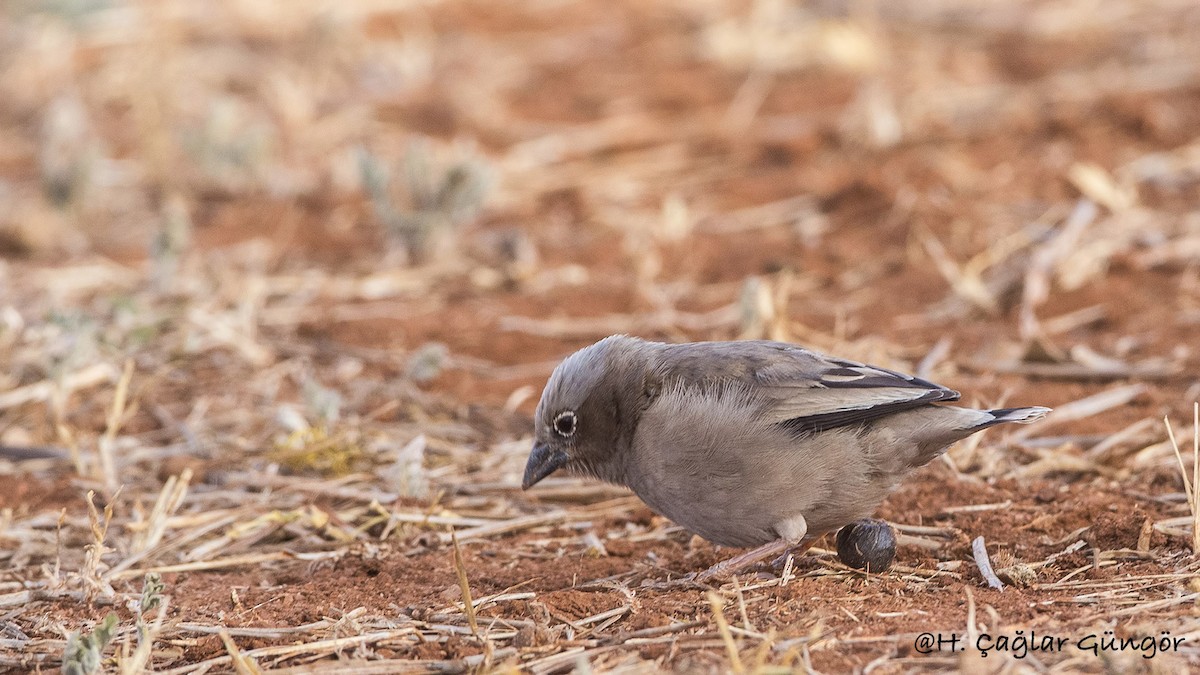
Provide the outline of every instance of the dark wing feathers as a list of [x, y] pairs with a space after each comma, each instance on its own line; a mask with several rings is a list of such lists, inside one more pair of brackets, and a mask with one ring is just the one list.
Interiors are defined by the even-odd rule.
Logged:
[[958, 398], [957, 394], [950, 396], [938, 391], [931, 391], [921, 396], [907, 401], [891, 402], [858, 409], [846, 409], [786, 419], [778, 424], [799, 435], [841, 427], [859, 425], [883, 417], [904, 411], [921, 407], [939, 401], [954, 400]]
[[772, 347], [777, 355], [770, 366], [758, 370], [755, 374], [759, 384], [765, 385], [773, 400], [767, 414], [797, 435], [840, 427], [858, 425], [893, 414], [938, 402], [956, 400], [960, 397], [959, 393], [915, 376], [839, 358], [834, 358], [796, 347], [782, 349]]
[[[787, 428], [797, 435], [845, 426], [858, 425], [893, 414], [938, 402], [958, 400], [958, 392], [917, 377], [840, 358], [835, 358], [784, 343], [761, 341], [728, 343], [703, 343], [681, 347], [720, 352], [703, 359], [700, 352], [680, 353], [681, 375], [695, 377], [701, 370], [705, 371], [704, 379], [743, 380], [755, 392], [767, 399], [763, 414], [767, 419]], [[707, 368], [701, 368], [701, 361], [707, 362]]]

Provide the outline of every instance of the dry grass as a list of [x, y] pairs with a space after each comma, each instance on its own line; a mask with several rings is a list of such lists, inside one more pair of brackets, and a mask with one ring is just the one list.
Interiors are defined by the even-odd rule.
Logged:
[[[1191, 474], [1168, 419], [1200, 395], [1191, 338], [1200, 319], [1200, 151], [1191, 114], [1200, 86], [1200, 20], [1188, 1], [885, 3], [844, 11], [784, 2], [529, 3], [503, 8], [468, 2], [9, 2], [0, 42], [0, 447], [0, 667], [81, 672], [628, 672], [663, 669], [751, 672], [1005, 669], [1009, 672], [1117, 672], [1143, 664], [1136, 652], [1039, 654], [913, 653], [913, 639], [927, 630], [974, 636], [1028, 630], [1069, 637], [1115, 628], [1124, 636], [1185, 636], [1186, 648], [1154, 657], [1162, 671], [1198, 666], [1200, 419], [1193, 408]], [[1043, 423], [963, 443], [887, 507], [898, 524], [903, 556], [887, 575], [848, 570], [821, 547], [776, 569], [704, 587], [674, 583], [725, 555], [650, 514], [623, 490], [555, 479], [531, 496], [518, 492], [532, 402], [556, 360], [579, 344], [617, 331], [674, 339], [782, 338], [947, 381], [988, 405], [1047, 403], [1057, 408]]]
[[1179, 446], [1172, 426], [1169, 419], [1164, 418], [1164, 423], [1166, 427], [1171, 445], [1177, 459], [1192, 519], [1191, 523], [1192, 527], [1191, 537], [1193, 554], [1200, 554], [1200, 505], [1197, 501], [1196, 491], [1200, 484], [1200, 403], [1195, 403], [1193, 410], [1193, 427], [1192, 476], [1189, 478]]

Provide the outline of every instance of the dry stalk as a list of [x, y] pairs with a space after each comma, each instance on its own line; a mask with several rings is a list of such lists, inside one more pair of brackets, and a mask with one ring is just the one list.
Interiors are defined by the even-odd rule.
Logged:
[[67, 450], [72, 461], [73, 466], [77, 475], [82, 476], [87, 475], [87, 464], [84, 457], [80, 451], [78, 442], [74, 434], [68, 426], [60, 421], [55, 426], [56, 433], [60, 442]]
[[967, 598], [968, 607], [966, 621], [966, 635], [968, 636], [969, 644], [976, 644], [976, 640], [978, 635], [978, 625], [976, 619], [976, 605], [974, 595], [972, 589], [968, 586], [963, 587]]
[[149, 568], [130, 570], [123, 570], [113, 575], [114, 579], [134, 577], [150, 572], [163, 574], [192, 571], [207, 571], [232, 568], [250, 565], [260, 565], [265, 562], [295, 560], [304, 560], [313, 562], [341, 557], [342, 553], [338, 551], [333, 551], [297, 554], [284, 551], [275, 551], [266, 553], [252, 553], [216, 559], [157, 566]]
[[1035, 313], [1036, 309], [1050, 298], [1053, 275], [1057, 266], [1077, 245], [1084, 232], [1098, 215], [1098, 208], [1091, 200], [1080, 200], [1062, 225], [1051, 238], [1035, 249], [1025, 277], [1019, 324], [1022, 339], [1028, 344], [1042, 336], [1042, 331]]
[[261, 670], [253, 659], [249, 656], [243, 655], [227, 631], [222, 630], [219, 635], [224, 645], [236, 672], [240, 675], [261, 675]]
[[756, 632], [756, 630], [750, 622], [745, 599], [742, 589], [735, 576], [732, 581], [737, 599], [740, 617], [742, 621], [742, 627], [747, 631]]
[[106, 363], [92, 365], [62, 377], [59, 382], [49, 379], [14, 389], [0, 394], [0, 410], [5, 410], [29, 403], [47, 401], [58, 395], [65, 395], [76, 390], [90, 387], [113, 379], [115, 374], [111, 365]]
[[1200, 554], [1200, 506], [1197, 502], [1196, 490], [1200, 482], [1200, 401], [1194, 404], [1193, 454], [1193, 471], [1190, 480], [1184, 464], [1182, 455], [1171, 424], [1168, 417], [1164, 417], [1164, 421], [1172, 448], [1176, 457], [1183, 482], [1188, 505], [1191, 513], [1191, 532], [1193, 555]]
[[154, 547], [162, 540], [167, 528], [168, 519], [175, 514], [185, 498], [193, 472], [190, 468], [185, 468], [178, 477], [170, 476], [161, 490], [154, 506], [144, 525], [144, 529], [135, 535], [131, 549], [132, 553], [143, 553]]
[[[391, 641], [411, 636], [414, 631], [412, 625], [397, 629], [379, 631], [346, 637], [304, 643], [288, 644], [257, 648], [240, 653], [244, 659], [273, 657], [284, 659], [305, 655], [326, 655], [342, 650], [368, 644]], [[226, 655], [162, 671], [163, 675], [183, 675], [187, 673], [207, 672], [215, 666], [224, 664], [230, 661], [230, 656]], [[498, 650], [494, 655], [498, 658], [511, 654], [512, 650]], [[478, 656], [464, 659], [468, 664], [477, 663], [483, 659]]]
[[116, 437], [125, 418], [128, 389], [132, 377], [134, 365], [132, 359], [127, 359], [123, 371], [118, 381], [112, 405], [107, 418], [105, 431], [97, 445], [101, 470], [101, 477], [111, 496], [119, 487], [116, 464], [114, 454]]
[[86, 546], [85, 558], [80, 576], [85, 586], [85, 592], [90, 597], [97, 592], [105, 597], [109, 597], [115, 592], [101, 572], [103, 565], [103, 555], [112, 550], [104, 544], [113, 516], [114, 502], [118, 495], [114, 494], [112, 499], [105, 505], [103, 519], [94, 505], [95, 491], [89, 491], [86, 496], [88, 508], [89, 520], [93, 541]]
[[761, 674], [769, 672], [767, 662], [774, 647], [778, 636], [775, 628], [771, 628], [755, 650], [753, 658], [753, 663], [750, 669], [750, 673]]
[[978, 536], [972, 542], [972, 550], [973, 556], [982, 576], [990, 587], [1002, 591], [1005, 587], [993, 570], [990, 560], [988, 556], [983, 536]]
[[1054, 425], [1086, 418], [1126, 404], [1145, 393], [1148, 389], [1144, 384], [1136, 383], [1128, 385], [1121, 385], [1087, 397], [1058, 406], [1042, 420], [1023, 428], [1015, 430], [1009, 434], [1009, 438], [1015, 440], [1023, 439]]
[[50, 580], [51, 584], [56, 586], [61, 583], [62, 555], [62, 531], [67, 518], [67, 508], [62, 508], [59, 512], [56, 524], [55, 533], [55, 561], [50, 576]]
[[996, 297], [983, 281], [977, 272], [964, 268], [954, 261], [945, 247], [933, 234], [923, 230], [920, 234], [922, 244], [928, 256], [934, 263], [936, 268], [958, 296], [990, 315], [998, 314], [999, 306]]
[[453, 529], [451, 527], [450, 534], [453, 550], [455, 569], [463, 600], [463, 609], [472, 633], [477, 639], [481, 639], [477, 623], [474, 604], [472, 600], [470, 587], [464, 561], [458, 541]]
[[728, 653], [730, 660], [732, 673], [745, 673], [744, 667], [741, 662], [737, 646], [723, 612], [725, 603], [723, 599], [714, 592], [710, 591], [706, 594], [719, 632]]

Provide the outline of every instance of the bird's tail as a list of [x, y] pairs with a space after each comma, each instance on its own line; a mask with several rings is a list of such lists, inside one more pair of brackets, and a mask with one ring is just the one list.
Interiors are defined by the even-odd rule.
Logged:
[[1036, 421], [1051, 411], [1048, 407], [1029, 407], [987, 410], [949, 406], [927, 406], [911, 411], [902, 412], [887, 418], [889, 431], [897, 438], [905, 439], [908, 443], [900, 444], [910, 447], [910, 451], [891, 454], [883, 469], [899, 472], [923, 465], [942, 453], [953, 443], [990, 427], [1010, 422], [1027, 423]]
[[1015, 423], [1028, 424], [1041, 419], [1050, 412], [1050, 408], [1038, 406], [1028, 407], [997, 409], [982, 412], [992, 417], [975, 426], [972, 431], [978, 431], [998, 424], [1009, 423]]

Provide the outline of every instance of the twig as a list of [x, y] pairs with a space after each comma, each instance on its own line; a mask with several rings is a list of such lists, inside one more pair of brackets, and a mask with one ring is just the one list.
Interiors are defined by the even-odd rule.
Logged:
[[635, 643], [642, 640], [647, 640], [688, 630], [705, 625], [705, 621], [697, 620], [677, 623], [648, 628], [613, 636], [612, 640], [623, 643]]
[[[296, 635], [331, 628], [339, 622], [323, 619], [318, 621], [294, 626], [272, 627], [231, 627], [197, 624], [186, 622], [175, 624], [174, 628], [185, 633], [214, 634], [219, 634], [223, 632], [234, 637], [247, 637], [263, 639], [280, 640]], [[356, 616], [355, 612], [350, 612], [345, 616]], [[356, 610], [359, 614], [363, 613]]]
[[463, 599], [464, 611], [473, 635], [478, 639], [480, 636], [476, 619], [474, 603], [471, 598], [471, 591], [466, 571], [465, 564], [458, 541], [453, 529], [450, 529], [450, 536], [453, 547], [453, 556], [456, 573]]
[[5, 392], [0, 395], [0, 411], [29, 403], [49, 400], [58, 392], [65, 394], [114, 380], [118, 377], [115, 369], [109, 363], [97, 363], [65, 376], [58, 382], [49, 379]]
[[975, 538], [972, 543], [972, 550], [974, 559], [982, 575], [990, 587], [998, 590], [1003, 591], [1004, 585], [996, 575], [993, 570], [985, 546], [984, 538], [982, 535]]
[[240, 675], [261, 675], [261, 671], [253, 660], [243, 655], [227, 631], [220, 631], [219, 635], [224, 645], [236, 672]]
[[995, 503], [953, 506], [946, 507], [941, 510], [942, 514], [972, 513], [1006, 509], [1012, 506], [1012, 500], [1006, 500], [1003, 502]]
[[[351, 636], [304, 643], [264, 647], [240, 652], [246, 658], [272, 657], [289, 658], [305, 654], [322, 654], [363, 645], [386, 642], [399, 638], [411, 636], [415, 629], [409, 625], [398, 629], [374, 632]], [[159, 675], [182, 675], [195, 672], [206, 672], [216, 666], [231, 663], [230, 655], [225, 655], [163, 671]]]
[[1194, 430], [1193, 461], [1193, 472], [1190, 480], [1184, 465], [1182, 455], [1171, 424], [1169, 418], [1164, 416], [1164, 421], [1172, 448], [1177, 459], [1184, 486], [1191, 517], [1192, 530], [1191, 534], [1193, 555], [1200, 554], [1200, 506], [1197, 502], [1196, 490], [1200, 485], [1200, 403], [1195, 403], [1194, 408]]
[[114, 444], [124, 419], [128, 389], [133, 373], [133, 359], [127, 359], [117, 384], [111, 408], [108, 415], [105, 431], [98, 442], [98, 450], [103, 480], [111, 496], [118, 488], [119, 484], [114, 454], [115, 450]]
[[708, 591], [706, 594], [719, 632], [729, 655], [732, 671], [739, 674], [744, 672], [736, 644], [723, 614], [724, 602], [714, 591]]
[[932, 377], [932, 370], [949, 355], [952, 342], [948, 337], [942, 337], [926, 355], [921, 360], [917, 365], [915, 373], [918, 377], [927, 378]]
[[1018, 440], [1028, 437], [1034, 432], [1056, 424], [1087, 418], [1126, 404], [1146, 392], [1148, 387], [1140, 383], [1115, 387], [1091, 396], [1058, 406], [1043, 419], [1028, 426], [1014, 431], [1010, 435], [1011, 439]]
[[113, 576], [113, 580], [118, 579], [141, 576], [149, 572], [156, 572], [162, 574], [178, 572], [210, 570], [223, 569], [248, 565], [258, 565], [265, 562], [284, 560], [303, 560], [314, 561], [341, 557], [343, 553], [339, 551], [330, 551], [306, 553], [293, 553], [280, 551], [270, 553], [237, 555], [219, 559], [157, 566], [148, 568], [125, 570]]

